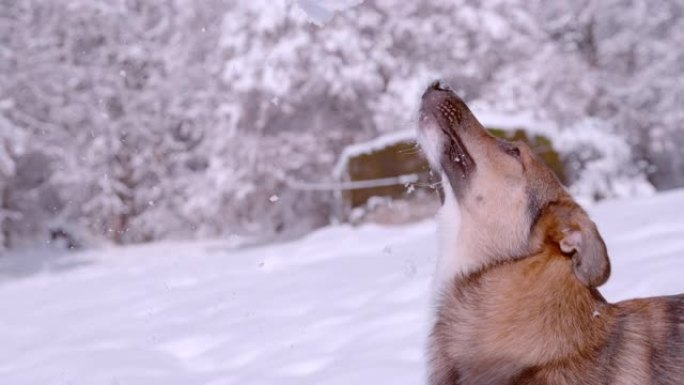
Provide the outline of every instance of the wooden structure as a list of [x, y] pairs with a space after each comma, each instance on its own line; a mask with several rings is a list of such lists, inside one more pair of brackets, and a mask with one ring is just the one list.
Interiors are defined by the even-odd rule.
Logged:
[[[423, 197], [427, 194], [433, 194], [435, 200], [439, 198], [431, 185], [430, 168], [415, 141], [415, 131], [411, 130], [383, 136], [368, 142], [356, 144], [346, 148], [340, 157], [334, 171], [334, 177], [341, 187], [336, 190], [340, 206], [337, 211], [338, 219], [345, 220], [353, 209], [366, 206], [372, 197], [382, 197], [393, 200], [411, 200], [416, 194]], [[546, 136], [529, 132], [523, 128], [509, 129], [489, 128], [493, 135], [510, 140], [520, 140], [526, 142], [545, 163], [549, 165], [562, 182], [566, 181], [564, 164], [559, 154], [554, 148], [551, 139]]]

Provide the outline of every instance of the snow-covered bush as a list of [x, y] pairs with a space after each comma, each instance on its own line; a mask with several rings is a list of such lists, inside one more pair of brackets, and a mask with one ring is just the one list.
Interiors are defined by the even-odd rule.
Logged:
[[638, 164], [634, 164], [635, 156], [626, 139], [612, 132], [604, 123], [588, 119], [559, 132], [555, 142], [561, 148], [570, 176], [569, 182], [571, 191], [575, 196], [588, 200], [596, 200], [634, 196], [640, 196], [652, 194], [655, 190]]

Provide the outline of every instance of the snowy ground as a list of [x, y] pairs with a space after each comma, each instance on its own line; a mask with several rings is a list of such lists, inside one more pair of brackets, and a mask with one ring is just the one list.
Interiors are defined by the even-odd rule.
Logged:
[[[121, 384], [300, 384], [422, 384], [424, 371], [423, 352], [428, 323], [430, 281], [436, 249], [432, 221], [404, 227], [387, 228], [368, 226], [358, 229], [342, 227], [324, 229], [301, 240], [285, 244], [230, 250], [225, 242], [165, 244], [85, 252], [69, 257], [23, 255], [22, 265], [7, 257], [0, 258], [0, 376], [2, 384]], [[684, 291], [684, 189], [642, 200], [609, 202], [590, 209], [607, 241], [614, 265], [613, 276], [602, 292], [611, 300]]]

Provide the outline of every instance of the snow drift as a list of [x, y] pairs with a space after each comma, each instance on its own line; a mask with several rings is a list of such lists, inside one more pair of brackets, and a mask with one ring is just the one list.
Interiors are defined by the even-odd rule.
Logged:
[[[3, 383], [16, 385], [45, 383], [86, 384], [205, 384], [209, 385], [254, 384], [302, 385], [387, 383], [392, 384], [424, 384], [424, 345], [430, 317], [430, 282], [436, 258], [434, 221], [400, 227], [328, 227], [295, 242], [272, 245], [235, 247], [234, 242], [168, 243], [87, 251], [69, 257], [26, 255], [34, 258], [0, 258], [0, 303], [4, 304], [0, 324], [0, 377]], [[684, 189], [641, 199], [608, 201], [589, 209], [606, 240], [613, 263], [612, 279], [601, 289], [609, 300], [684, 292]]]

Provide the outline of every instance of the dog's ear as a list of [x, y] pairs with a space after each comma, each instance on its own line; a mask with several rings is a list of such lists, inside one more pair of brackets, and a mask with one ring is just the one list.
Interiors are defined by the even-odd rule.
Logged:
[[606, 246], [594, 223], [589, 218], [581, 209], [576, 208], [570, 216], [570, 221], [562, 230], [562, 237], [559, 241], [559, 245], [562, 252], [572, 255], [573, 269], [576, 276], [583, 284], [589, 287], [598, 287], [607, 281], [610, 275], [610, 263]]

